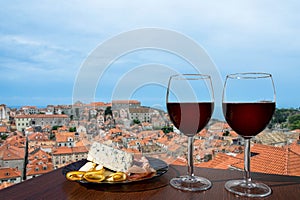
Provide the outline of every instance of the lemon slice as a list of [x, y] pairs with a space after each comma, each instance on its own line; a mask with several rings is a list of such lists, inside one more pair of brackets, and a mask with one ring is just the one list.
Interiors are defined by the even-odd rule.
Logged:
[[116, 182], [125, 181], [127, 179], [127, 175], [125, 173], [121, 172], [115, 172], [117, 173], [113, 173], [107, 176], [106, 179], [107, 181], [112, 182]]
[[73, 181], [78, 181], [82, 180], [85, 173], [86, 172], [80, 171], [71, 171], [67, 173], [66, 176], [67, 179]]
[[99, 171], [94, 171], [86, 172], [83, 177], [83, 178], [89, 182], [93, 182], [96, 183], [101, 182], [105, 179], [104, 170], [97, 170]]

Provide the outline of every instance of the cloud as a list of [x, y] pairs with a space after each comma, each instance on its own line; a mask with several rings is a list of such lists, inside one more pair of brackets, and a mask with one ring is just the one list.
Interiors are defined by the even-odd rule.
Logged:
[[72, 59], [79, 61], [82, 56], [79, 52], [61, 47], [50, 44], [46, 42], [36, 40], [25, 37], [18, 35], [5, 35], [0, 38], [0, 56], [1, 54], [0, 64], [2, 73], [6, 72], [11, 75], [6, 78], [17, 80], [25, 76], [25, 75], [30, 77], [33, 76], [37, 79], [41, 76], [46, 77], [44, 76], [50, 77], [54, 75], [56, 76], [67, 75], [69, 74], [70, 70], [76, 70], [78, 67]]
[[[148, 1], [133, 0], [129, 1], [113, 0], [107, 1], [81, 0], [71, 0], [61, 1], [45, 0], [42, 4], [32, 0], [22, 1], [0, 1], [0, 71], [2, 78], [0, 84], [11, 85], [22, 82], [27, 78], [36, 83], [46, 80], [53, 83], [65, 83], [72, 86], [77, 72], [85, 58], [101, 43], [123, 32], [139, 28], [152, 27], [165, 28], [177, 31], [190, 37], [203, 46], [225, 75], [228, 72], [259, 69], [273, 72], [281, 78], [289, 81], [287, 68], [293, 68], [293, 77], [300, 73], [296, 66], [300, 64], [298, 60], [300, 49], [299, 28], [300, 16], [299, 11], [300, 3], [292, 0], [282, 1], [258, 0], [200, 1], [192, 0], [182, 1], [176, 0], [167, 2], [158, 0]], [[152, 54], [148, 52], [143, 52], [125, 56], [118, 59], [106, 73], [115, 79], [131, 67], [149, 63], [158, 63], [172, 66], [185, 64], [183, 62], [161, 53]], [[105, 84], [109, 85], [113, 83], [107, 78]], [[39, 83], [34, 86], [39, 88]]]

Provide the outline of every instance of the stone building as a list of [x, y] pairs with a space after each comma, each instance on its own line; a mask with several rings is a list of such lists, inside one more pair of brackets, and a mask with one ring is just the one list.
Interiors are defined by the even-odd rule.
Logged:
[[129, 108], [137, 108], [141, 106], [141, 102], [140, 102], [136, 100], [113, 100], [112, 103], [112, 110], [128, 109]]
[[151, 118], [152, 112], [151, 114], [151, 109], [146, 107], [141, 107], [137, 108], [129, 108], [129, 116], [130, 120], [139, 120], [141, 122], [151, 122]]
[[48, 125], [52, 127], [53, 126], [60, 126], [68, 124], [69, 120], [70, 122], [68, 115], [60, 114], [62, 115], [51, 115], [41, 114], [37, 114], [35, 115], [17, 115], [15, 118], [15, 123], [18, 131], [24, 131], [26, 127], [33, 126], [44, 126]]
[[23, 172], [24, 168], [25, 158], [25, 148], [20, 148], [16, 146], [10, 144], [6, 144], [0, 147], [0, 168], [4, 167], [9, 168], [13, 168], [18, 170], [21, 172]]
[[[2, 168], [0, 168], [0, 186], [5, 184], [6, 183], [13, 184], [20, 183], [22, 180], [21, 172], [20, 171], [15, 169], [16, 168], [4, 167]], [[0, 188], [1, 190], [1, 186]]]
[[54, 167], [54, 169], [56, 169], [64, 166], [71, 163], [87, 158], [88, 151], [86, 147], [85, 146], [71, 147], [62, 146], [57, 148], [52, 152], [52, 159]]

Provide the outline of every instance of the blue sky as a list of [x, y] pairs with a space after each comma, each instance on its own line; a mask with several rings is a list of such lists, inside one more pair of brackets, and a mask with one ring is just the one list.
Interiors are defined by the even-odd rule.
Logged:
[[[0, 1], [0, 102], [9, 105], [28, 105], [71, 104], [74, 83], [84, 61], [97, 46], [120, 33], [136, 29], [152, 27], [171, 30], [181, 33], [192, 39], [203, 47], [214, 63], [223, 78], [229, 73], [249, 71], [263, 71], [273, 74], [276, 87], [278, 107], [300, 107], [299, 83], [300, 77], [300, 2], [291, 0], [283, 1], [257, 0], [203, 1], [163, 1], [159, 0], [147, 1], [127, 1], [115, 0], [107, 1], [51, 0], [35, 1], [31, 0], [23, 1]], [[112, 64], [100, 81], [96, 94], [96, 100], [103, 101], [110, 101], [108, 97], [116, 81], [130, 70], [148, 63], [157, 63], [167, 66], [173, 66], [180, 72], [186, 72], [188, 63], [173, 55], [160, 51], [144, 50], [122, 56]], [[152, 85], [137, 89], [131, 98], [139, 98], [147, 104], [155, 105], [161, 103], [164, 96], [164, 89], [156, 85]]]

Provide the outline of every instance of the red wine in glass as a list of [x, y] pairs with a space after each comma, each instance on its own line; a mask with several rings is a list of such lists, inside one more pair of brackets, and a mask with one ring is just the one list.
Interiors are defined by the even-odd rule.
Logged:
[[[211, 102], [206, 102], [190, 103], [186, 102], [188, 103], [167, 103], [167, 109], [171, 120], [176, 128], [177, 128], [186, 135], [189, 136], [193, 136], [202, 130], [207, 124], [211, 117], [214, 108], [214, 104]], [[201, 116], [199, 117], [193, 117], [197, 115]], [[183, 124], [183, 120], [185, 121]]]
[[187, 154], [188, 162], [188, 171], [187, 175], [183, 175], [170, 179], [170, 185], [174, 188], [185, 191], [201, 191], [209, 189], [212, 185], [211, 181], [203, 177], [198, 176], [194, 174], [193, 161], [194, 158], [193, 153], [193, 142], [194, 136], [206, 126], [212, 115], [214, 107], [214, 97], [211, 79], [209, 75], [197, 74], [178, 74], [170, 77], [166, 97], [166, 104], [169, 116], [175, 127], [181, 131], [184, 135], [188, 136], [188, 150]]
[[230, 127], [234, 130], [240, 135], [244, 137], [252, 137], [256, 135], [265, 129], [271, 119], [273, 114], [275, 110], [275, 102], [257, 102], [255, 103], [223, 103], [223, 112], [226, 120]]
[[244, 179], [226, 181], [225, 187], [228, 191], [241, 196], [254, 197], [265, 197], [271, 194], [271, 188], [265, 184], [253, 181], [250, 175], [250, 139], [255, 136], [265, 129], [271, 119], [275, 109], [276, 96], [274, 84], [271, 74], [255, 72], [253, 73], [239, 73], [227, 75], [223, 90], [222, 104], [224, 117], [231, 128], [237, 133], [244, 138]]

